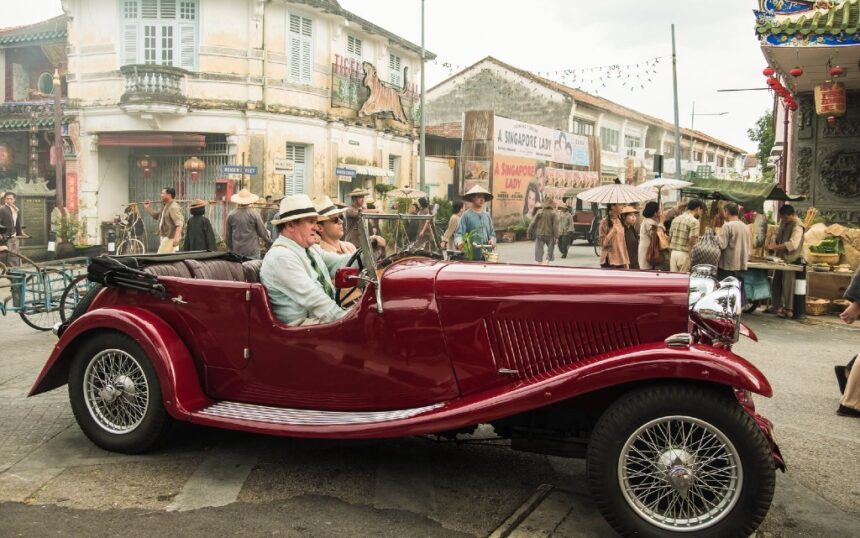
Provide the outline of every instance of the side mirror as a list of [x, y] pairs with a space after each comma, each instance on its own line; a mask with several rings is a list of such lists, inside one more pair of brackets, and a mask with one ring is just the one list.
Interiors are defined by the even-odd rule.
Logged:
[[337, 270], [334, 283], [336, 288], [341, 289], [348, 289], [356, 286], [359, 281], [360, 275], [359, 269], [354, 267], [342, 267]]

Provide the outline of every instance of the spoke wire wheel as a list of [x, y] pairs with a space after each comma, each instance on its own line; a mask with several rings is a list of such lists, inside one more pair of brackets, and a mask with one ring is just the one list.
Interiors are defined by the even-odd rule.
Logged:
[[737, 451], [726, 435], [708, 422], [688, 416], [668, 416], [653, 420], [643, 425], [631, 434], [622, 447], [617, 466], [618, 479], [624, 498], [635, 513], [653, 525], [671, 531], [698, 531], [716, 524], [736, 506], [743, 487], [743, 467]]
[[60, 300], [60, 315], [63, 322], [70, 320], [76, 307], [87, 294], [91, 287], [91, 283], [88, 280], [86, 274], [75, 276], [71, 283], [65, 289]]
[[116, 251], [117, 255], [140, 255], [145, 253], [145, 247], [142, 241], [135, 239], [128, 239], [121, 242], [118, 246]]
[[143, 421], [150, 403], [150, 391], [146, 375], [140, 363], [129, 353], [120, 349], [107, 349], [98, 353], [89, 362], [83, 374], [83, 394], [87, 409], [95, 422], [105, 431], [115, 434], [124, 434], [134, 431]]

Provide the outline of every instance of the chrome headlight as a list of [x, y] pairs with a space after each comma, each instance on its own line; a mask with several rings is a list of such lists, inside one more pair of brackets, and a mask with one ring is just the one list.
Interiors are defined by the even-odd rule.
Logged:
[[735, 277], [729, 277], [719, 283], [719, 288], [709, 293], [697, 301], [692, 310], [692, 317], [698, 326], [714, 339], [727, 344], [731, 344], [738, 341], [740, 333], [740, 317], [742, 309], [740, 283]]
[[702, 264], [694, 266], [691, 271], [691, 276], [689, 286], [688, 306], [692, 307], [701, 299], [712, 292], [718, 287], [718, 283], [716, 279], [717, 270], [715, 266]]

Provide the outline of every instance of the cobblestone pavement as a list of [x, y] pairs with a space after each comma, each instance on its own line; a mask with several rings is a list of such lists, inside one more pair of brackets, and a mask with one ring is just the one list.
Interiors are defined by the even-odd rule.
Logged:
[[[188, 536], [243, 535], [332, 536], [487, 536], [532, 499], [542, 484], [551, 485], [528, 516], [513, 529], [511, 536], [605, 536], [613, 534], [593, 506], [585, 488], [584, 462], [511, 451], [505, 443], [457, 444], [410, 438], [386, 441], [330, 442], [276, 438], [179, 425], [164, 448], [147, 455], [131, 456], [108, 453], [90, 444], [73, 421], [65, 386], [34, 398], [24, 398], [56, 340], [52, 334], [35, 332], [15, 317], [0, 318], [0, 513], [5, 535], [89, 535], [122, 532], [128, 537], [172, 533], [179, 525]], [[860, 420], [836, 417], [837, 391], [831, 368], [857, 352], [859, 332], [838, 326], [804, 324], [757, 314], [747, 317], [762, 342], [741, 341], [736, 350], [763, 370], [774, 386], [774, 399], [757, 399], [758, 408], [776, 424], [776, 434], [789, 465], [789, 473], [779, 476], [774, 505], [759, 534], [775, 536], [857, 536], [860, 525], [860, 469], [852, 455], [860, 452]], [[532, 243], [515, 243], [498, 247], [503, 261], [533, 263]], [[591, 248], [573, 247], [571, 256], [552, 265], [597, 266]]]

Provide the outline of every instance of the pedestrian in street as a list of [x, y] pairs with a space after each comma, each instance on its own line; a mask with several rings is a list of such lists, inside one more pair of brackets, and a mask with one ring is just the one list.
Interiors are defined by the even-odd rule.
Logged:
[[600, 267], [610, 269], [623, 269], [628, 268], [630, 263], [625, 242], [623, 225], [620, 219], [620, 213], [625, 204], [609, 204], [607, 216], [601, 220], [598, 230], [598, 240], [600, 247]]
[[637, 229], [638, 216], [638, 212], [634, 206], [625, 206], [621, 211], [621, 218], [624, 229], [624, 238], [629, 262], [628, 269], [639, 269], [638, 255], [639, 247], [639, 233]]
[[450, 246], [451, 250], [455, 248], [453, 238], [458, 226], [462, 215], [464, 211], [464, 201], [458, 200], [453, 202], [452, 207], [452, 214], [449, 220], [448, 225], [441, 239], [441, 246], [444, 251]]
[[555, 241], [559, 233], [558, 219], [551, 199], [547, 199], [542, 205], [541, 209], [536, 212], [535, 216], [529, 224], [528, 235], [535, 238], [535, 261], [540, 264], [544, 264], [544, 246], [547, 250], [547, 263], [554, 262]]
[[[779, 210], [780, 222], [775, 237], [768, 246], [768, 249], [787, 263], [791, 264], [799, 261], [803, 254], [804, 228], [797, 216], [793, 206], [786, 204]], [[793, 304], [796, 275], [794, 271], [775, 271], [771, 293], [771, 307], [765, 312], [774, 313], [783, 318], [791, 318], [793, 314]]]
[[570, 207], [565, 203], [561, 203], [558, 212], [558, 241], [559, 249], [562, 258], [567, 258], [569, 247], [572, 241], [572, 215], [570, 211]]
[[269, 238], [268, 242], [272, 242], [276, 237], [275, 229], [271, 222], [277, 212], [277, 208], [274, 203], [272, 195], [265, 195], [265, 202], [263, 208], [261, 208], [260, 213], [261, 218], [270, 237]]
[[[856, 363], [856, 357], [855, 357], [853, 366], [848, 373], [847, 380], [843, 396], [837, 409], [837, 414], [841, 416], [860, 417], [860, 367]], [[843, 297], [852, 303], [840, 314], [840, 318], [847, 324], [853, 324], [860, 316], [860, 268], [857, 269]]]
[[656, 265], [648, 260], [648, 253], [651, 248], [651, 241], [664, 242], [668, 248], [668, 238], [665, 227], [663, 224], [663, 214], [658, 203], [654, 201], [647, 202], [642, 212], [643, 219], [640, 225], [639, 232], [639, 246], [637, 256], [640, 269], [649, 270], [664, 270], [668, 268], [668, 249], [662, 251], [663, 263]]
[[[454, 236], [455, 245], [457, 249], [463, 249], [465, 235], [474, 232], [471, 236], [473, 245], [488, 245], [494, 249], [496, 245], [495, 232], [491, 216], [484, 208], [485, 203], [493, 199], [493, 195], [479, 185], [474, 185], [462, 198], [471, 204], [470, 208], [463, 213]], [[472, 260], [484, 260], [483, 249], [475, 247], [472, 251]]]
[[230, 212], [227, 218], [226, 229], [226, 242], [228, 251], [232, 252], [250, 259], [260, 259], [260, 239], [268, 245], [270, 237], [259, 214], [249, 206], [259, 201], [259, 196], [250, 192], [247, 188], [243, 188], [239, 193], [232, 196], [230, 201], [237, 204], [237, 207]]
[[152, 217], [158, 221], [158, 231], [160, 240], [159, 244], [158, 253], [170, 253], [178, 251], [184, 223], [184, 218], [178, 204], [175, 200], [176, 192], [174, 188], [170, 187], [166, 187], [161, 190], [162, 210], [157, 212], [152, 208], [149, 200], [144, 201], [143, 207]]
[[344, 240], [357, 245], [359, 240], [358, 233], [359, 231], [357, 227], [361, 214], [378, 212], [378, 210], [365, 208], [365, 199], [370, 193], [366, 189], [357, 188], [349, 193], [351, 204], [345, 213], [344, 234]]
[[682, 215], [687, 209], [687, 200], [681, 199], [678, 200], [674, 206], [665, 211], [663, 220], [665, 229], [668, 230], [671, 228], [671, 224], [675, 217]]
[[[416, 249], [421, 250], [426, 249], [431, 246], [431, 242], [432, 230], [431, 231], [432, 220], [427, 220], [421, 224], [416, 239]], [[428, 199], [425, 197], [421, 197], [418, 201], [419, 209], [417, 214], [426, 216], [431, 215], [431, 212]]]
[[743, 272], [747, 270], [748, 259], [751, 247], [751, 241], [748, 227], [739, 219], [739, 205], [733, 202], [728, 202], [723, 209], [724, 222], [717, 237], [721, 252], [718, 268], [717, 276], [719, 280], [729, 277], [736, 277], [741, 283], [741, 290], [743, 290]]
[[0, 225], [6, 228], [5, 232], [6, 238], [6, 249], [0, 255], [0, 261], [8, 267], [16, 267], [20, 266], [19, 249], [19, 239], [25, 239], [29, 237], [22, 232], [20, 211], [15, 204], [15, 194], [10, 191], [3, 194], [3, 204], [0, 208]]
[[691, 260], [690, 253], [693, 246], [697, 243], [699, 236], [699, 219], [703, 210], [703, 202], [698, 199], [692, 199], [687, 203], [685, 212], [673, 219], [669, 230], [670, 248], [670, 271], [674, 272], [689, 273], [691, 268]]
[[185, 238], [182, 247], [182, 251], [195, 251], [204, 250], [213, 251], [217, 250], [217, 245], [215, 235], [210, 221], [205, 215], [206, 201], [201, 199], [194, 199], [189, 207], [189, 212], [191, 216], [188, 220], [186, 227]]

